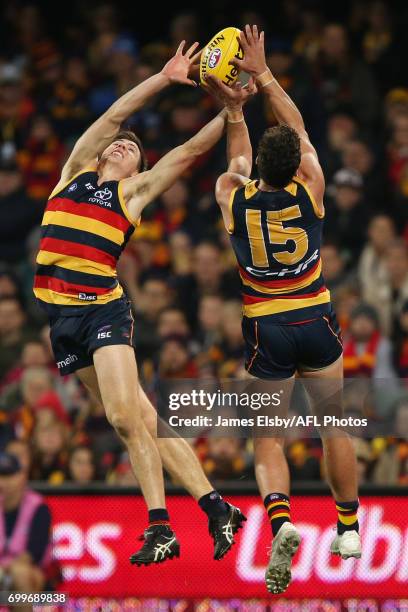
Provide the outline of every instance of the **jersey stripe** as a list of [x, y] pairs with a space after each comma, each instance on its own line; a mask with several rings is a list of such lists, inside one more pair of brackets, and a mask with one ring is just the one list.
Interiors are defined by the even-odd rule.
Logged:
[[117, 213], [103, 207], [82, 202], [77, 202], [64, 198], [55, 198], [47, 205], [47, 211], [64, 212], [91, 219], [96, 219], [124, 232], [125, 233], [129, 226], [128, 220]]
[[41, 228], [42, 239], [47, 238], [54, 238], [61, 241], [65, 241], [91, 247], [107, 253], [116, 259], [119, 257], [122, 251], [122, 246], [115, 243], [105, 238], [89, 232], [64, 227], [57, 225], [46, 225]]
[[122, 244], [124, 240], [124, 235], [123, 231], [114, 228], [107, 224], [96, 219], [90, 219], [82, 216], [61, 211], [48, 211], [44, 214], [42, 226], [50, 224], [54, 225], [58, 225], [97, 234], [100, 235], [117, 244]]
[[116, 261], [115, 257], [103, 251], [96, 248], [74, 242], [46, 237], [41, 240], [40, 245], [41, 250], [58, 254], [67, 255], [97, 262], [108, 266], [114, 270], [116, 265]]
[[[321, 260], [306, 274], [295, 279], [290, 279], [279, 281], [255, 281], [249, 277], [240, 266], [240, 274], [243, 284], [259, 292], [270, 294], [281, 294], [305, 288], [307, 287], [319, 278], [321, 274]], [[271, 284], [276, 282], [276, 285]]]
[[72, 284], [69, 283], [57, 278], [43, 275], [37, 275], [34, 282], [34, 287], [40, 289], [48, 289], [63, 294], [77, 296], [79, 292], [95, 293], [97, 295], [101, 295], [112, 292], [112, 288], [107, 288], [95, 287], [88, 285], [83, 285], [78, 283]]
[[118, 282], [116, 277], [110, 276], [100, 276], [88, 274], [74, 270], [66, 269], [56, 265], [38, 265], [37, 267], [36, 276], [50, 276], [67, 282], [71, 284], [88, 285], [92, 287], [92, 288], [99, 287], [110, 289], [114, 289]]
[[[52, 290], [34, 287], [34, 293], [36, 297], [44, 302], [54, 305], [61, 306], [85, 306], [96, 302], [94, 301], [79, 300], [78, 295], [79, 291], [75, 297], [71, 295], [67, 295]], [[123, 288], [118, 284], [117, 287], [111, 292], [98, 296], [98, 304], [106, 303], [119, 298], [123, 295]]]
[[323, 289], [323, 291], [316, 296], [307, 298], [303, 296], [291, 299], [284, 298], [270, 299], [264, 299], [260, 302], [252, 304], [243, 304], [243, 311], [244, 315], [250, 318], [260, 316], [275, 314], [306, 308], [323, 304], [330, 302], [330, 293], [327, 289]]
[[[47, 204], [42, 224], [40, 248], [37, 258], [37, 268], [34, 283], [34, 293], [51, 316], [75, 316], [82, 312], [82, 306], [102, 304], [120, 298], [123, 294], [123, 290], [118, 282], [116, 270], [116, 264], [128, 240], [135, 229], [127, 212], [125, 201], [119, 191], [120, 181], [107, 181], [98, 187], [98, 172], [90, 170], [85, 170], [72, 177], [68, 183], [56, 187]], [[98, 195], [108, 197], [104, 201]], [[104, 193], [98, 194], [100, 188]]]
[[115, 271], [113, 270], [111, 266], [100, 263], [97, 263], [87, 259], [65, 255], [59, 255], [61, 254], [40, 250], [36, 259], [38, 264], [47, 265], [57, 265], [62, 268], [65, 268], [69, 270], [73, 269], [81, 272], [93, 275], [110, 276], [116, 275]]

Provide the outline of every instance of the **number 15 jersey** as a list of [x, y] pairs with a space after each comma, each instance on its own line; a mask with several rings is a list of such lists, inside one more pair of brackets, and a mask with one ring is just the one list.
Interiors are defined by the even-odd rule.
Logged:
[[297, 177], [283, 189], [269, 192], [260, 190], [257, 181], [250, 181], [244, 186], [233, 190], [230, 200], [231, 224], [228, 229], [239, 267], [242, 284], [243, 312], [247, 318], [266, 316], [278, 324], [294, 324], [314, 319], [330, 312], [330, 294], [324, 283], [320, 253], [323, 217], [307, 185]]

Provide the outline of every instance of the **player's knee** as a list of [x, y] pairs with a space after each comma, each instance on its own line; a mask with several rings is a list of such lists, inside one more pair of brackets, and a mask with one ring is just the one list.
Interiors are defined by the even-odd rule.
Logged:
[[136, 431], [139, 419], [135, 411], [132, 412], [132, 408], [126, 405], [117, 403], [108, 410], [108, 420], [121, 438], [127, 439], [131, 437], [134, 433]]

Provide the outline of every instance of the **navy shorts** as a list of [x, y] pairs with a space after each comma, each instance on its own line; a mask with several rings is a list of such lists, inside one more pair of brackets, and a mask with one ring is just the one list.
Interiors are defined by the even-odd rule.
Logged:
[[61, 376], [72, 373], [79, 369], [93, 365], [93, 352], [100, 347], [112, 345], [132, 345], [133, 335], [133, 318], [130, 303], [127, 298], [123, 297], [99, 306], [83, 306], [83, 314], [76, 316], [66, 316], [54, 317], [50, 319], [50, 335], [54, 356]]
[[243, 317], [242, 327], [245, 344], [245, 366], [248, 372], [259, 379], [284, 379], [292, 377], [296, 372], [319, 370], [333, 364], [341, 355], [343, 350], [340, 329], [334, 311], [330, 313], [309, 321], [296, 324], [278, 324], [271, 322], [268, 316], [252, 318]]

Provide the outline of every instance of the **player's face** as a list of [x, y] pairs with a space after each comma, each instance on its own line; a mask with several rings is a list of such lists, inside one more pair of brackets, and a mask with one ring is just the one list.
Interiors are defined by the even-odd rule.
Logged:
[[140, 151], [138, 146], [133, 141], [122, 139], [114, 142], [105, 149], [101, 157], [101, 160], [107, 160], [109, 163], [117, 165], [120, 167], [123, 178], [131, 176], [137, 173], [140, 165]]

